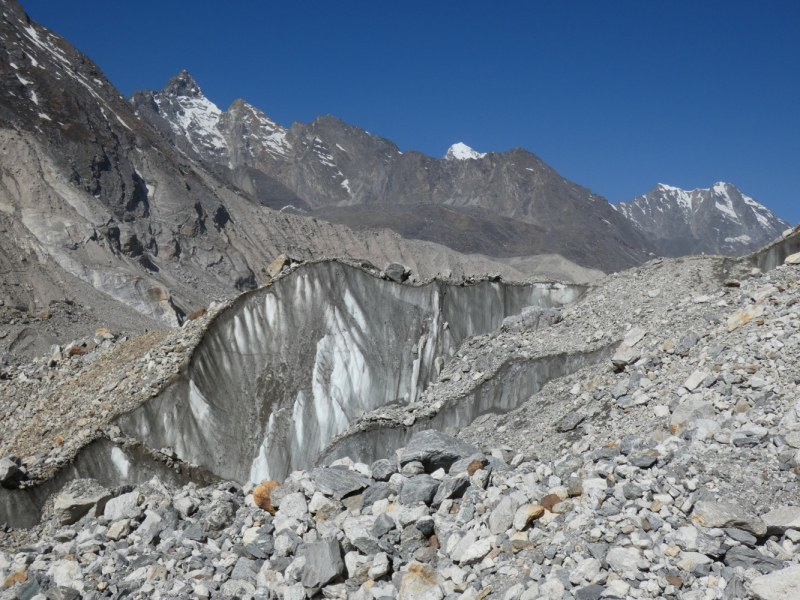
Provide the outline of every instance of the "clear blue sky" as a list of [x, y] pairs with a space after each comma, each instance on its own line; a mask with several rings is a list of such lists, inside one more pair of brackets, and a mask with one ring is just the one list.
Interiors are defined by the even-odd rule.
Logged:
[[223, 109], [240, 96], [286, 126], [328, 113], [396, 142], [402, 150], [415, 149], [439, 158], [453, 142], [461, 141], [480, 151], [503, 151], [522, 145], [567, 177], [616, 203], [646, 192], [660, 182], [684, 188], [708, 187], [719, 180], [733, 183], [793, 224], [800, 221], [800, 7], [799, 1], [638, 1], [402, 2], [330, 2], [242, 0], [144, 0], [116, 2], [105, 0], [30, 0], [22, 5], [34, 19], [64, 36], [94, 60], [126, 97], [139, 88], [159, 89], [183, 68], [193, 75], [207, 96]]

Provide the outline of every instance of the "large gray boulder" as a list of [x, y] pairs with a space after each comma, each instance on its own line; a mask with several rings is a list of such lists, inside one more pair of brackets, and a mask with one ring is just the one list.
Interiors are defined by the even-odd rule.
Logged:
[[800, 566], [792, 566], [754, 579], [750, 589], [752, 594], [757, 598], [761, 600], [795, 600], [800, 597]]
[[767, 525], [758, 517], [748, 512], [738, 505], [723, 501], [718, 502], [706, 501], [699, 501], [695, 506], [691, 517], [693, 521], [704, 527], [713, 528], [730, 528], [741, 529], [759, 537], [767, 534]]
[[504, 319], [501, 326], [501, 330], [511, 333], [521, 333], [552, 325], [561, 321], [562, 317], [561, 312], [554, 308], [545, 308], [534, 306], [529, 306], [524, 308], [519, 315], [510, 316]]
[[519, 501], [511, 495], [507, 495], [501, 499], [500, 503], [493, 510], [489, 518], [489, 526], [492, 534], [497, 535], [505, 532], [512, 526], [515, 514], [519, 506]]
[[335, 580], [344, 572], [345, 567], [339, 543], [334, 537], [308, 545], [306, 560], [302, 575], [302, 584], [307, 588], [319, 588]]
[[104, 516], [113, 521], [124, 519], [130, 519], [139, 517], [141, 513], [139, 506], [139, 491], [134, 491], [119, 496], [108, 501], [104, 510]]
[[393, 492], [388, 483], [380, 481], [367, 488], [362, 492], [361, 499], [361, 508], [373, 505], [377, 501], [383, 499], [388, 498]]
[[751, 549], [740, 546], [737, 546], [728, 551], [724, 560], [725, 565], [729, 567], [735, 567], [740, 566], [746, 569], [755, 569], [764, 574], [778, 570], [783, 567], [783, 562], [779, 560], [766, 556], [755, 549]]
[[56, 518], [62, 526], [74, 523], [91, 511], [98, 517], [103, 514], [106, 504], [112, 497], [111, 493], [94, 480], [88, 479], [79, 479], [69, 483], [56, 498], [54, 505], [54, 513]]
[[22, 473], [20, 468], [21, 460], [17, 457], [13, 455], [9, 455], [0, 459], [0, 484], [8, 485], [18, 479]]
[[403, 451], [400, 460], [401, 465], [416, 461], [422, 462], [427, 472], [432, 472], [440, 468], [448, 470], [453, 463], [460, 459], [479, 453], [477, 448], [463, 441], [435, 430], [426, 430], [417, 433], [410, 439]]
[[381, 459], [374, 462], [371, 466], [372, 476], [378, 481], [387, 481], [393, 474], [397, 472], [397, 467], [394, 463], [386, 459]]
[[316, 488], [324, 494], [339, 500], [353, 493], [358, 492], [368, 487], [373, 481], [366, 477], [348, 469], [331, 468], [318, 469], [313, 475]]
[[800, 530], [800, 507], [796, 506], [782, 506], [765, 514], [760, 518], [765, 522], [769, 535], [782, 535], [789, 529], [793, 529]]
[[402, 505], [413, 506], [422, 503], [430, 505], [434, 498], [441, 482], [426, 474], [420, 474], [407, 479], [404, 483], [399, 495], [399, 500]]
[[400, 264], [396, 263], [388, 264], [384, 270], [384, 272], [387, 278], [395, 282], [399, 283], [403, 282], [407, 279], [409, 274], [409, 270], [404, 266]]

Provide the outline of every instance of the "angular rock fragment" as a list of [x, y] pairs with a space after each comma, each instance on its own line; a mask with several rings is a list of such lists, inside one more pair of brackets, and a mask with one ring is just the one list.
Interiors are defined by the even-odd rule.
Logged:
[[398, 499], [400, 503], [408, 506], [412, 506], [420, 503], [431, 504], [441, 483], [428, 474], [422, 474], [411, 477], [405, 481], [399, 495]]
[[61, 525], [68, 525], [75, 522], [92, 510], [94, 516], [99, 516], [103, 513], [106, 504], [112, 497], [110, 492], [91, 479], [79, 479], [69, 483], [56, 498], [54, 506], [55, 515]]
[[701, 501], [696, 503], [691, 517], [693, 521], [704, 527], [715, 528], [734, 528], [741, 529], [759, 537], [767, 534], [767, 525], [758, 517], [747, 512], [739, 505], [723, 501], [717, 502]]
[[346, 496], [362, 490], [370, 485], [371, 480], [366, 477], [348, 469], [332, 468], [316, 470], [313, 475], [315, 486], [324, 494], [331, 496], [337, 500], [340, 500]]
[[339, 577], [343, 574], [345, 567], [339, 542], [332, 538], [308, 545], [305, 564], [302, 573], [302, 584], [307, 588], [316, 588], [326, 585]]
[[460, 459], [479, 453], [477, 448], [463, 441], [435, 430], [425, 430], [415, 434], [408, 442], [401, 455], [400, 461], [401, 465], [416, 461], [420, 462], [425, 466], [426, 472], [432, 472], [440, 468], [448, 470], [453, 463]]
[[[800, 597], [800, 566], [792, 566], [756, 578], [751, 582], [750, 590], [753, 595], [760, 600], [795, 600]], [[798, 254], [798, 260], [800, 260], [800, 254]]]
[[285, 266], [289, 265], [291, 262], [290, 258], [285, 254], [280, 254], [267, 268], [267, 275], [271, 278], [277, 277], [281, 272]]
[[800, 506], [782, 506], [764, 514], [761, 518], [766, 525], [768, 534], [773, 535], [784, 535], [788, 529], [800, 530]]
[[783, 562], [764, 555], [757, 550], [739, 546], [733, 548], [726, 553], [724, 561], [726, 566], [733, 567], [741, 566], [746, 569], [755, 569], [765, 574], [781, 569], [783, 566]]

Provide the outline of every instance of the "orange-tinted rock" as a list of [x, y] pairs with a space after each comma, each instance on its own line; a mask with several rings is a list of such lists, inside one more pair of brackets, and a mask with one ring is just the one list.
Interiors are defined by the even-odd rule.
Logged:
[[554, 506], [563, 501], [555, 494], [548, 494], [541, 499], [539, 504], [545, 509], [551, 511]]
[[280, 274], [283, 268], [292, 262], [286, 254], [282, 254], [269, 265], [267, 269], [267, 273], [270, 278], [273, 278]]
[[472, 461], [468, 466], [467, 471], [468, 475], [471, 477], [476, 471], [484, 469], [482, 462], [477, 459]]
[[434, 533], [429, 539], [429, 547], [439, 549], [440, 547], [437, 536]]
[[411, 596], [423, 596], [430, 591], [432, 597], [438, 592], [437, 597], [442, 597], [441, 590], [435, 589], [445, 582], [440, 574], [429, 564], [412, 563], [409, 567], [407, 574], [401, 579], [401, 588], [398, 596], [400, 599], [407, 598]]
[[671, 576], [669, 575], [665, 577], [667, 583], [681, 589], [682, 585], [683, 587], [683, 582], [682, 578], [675, 576]]
[[265, 481], [258, 485], [253, 492], [253, 497], [256, 505], [263, 510], [270, 512], [273, 516], [276, 512], [276, 508], [271, 504], [271, 492], [281, 484], [276, 481]]
[[17, 583], [25, 583], [28, 578], [27, 569], [23, 568], [9, 576], [4, 583], [4, 587], [10, 587]]
[[524, 531], [532, 521], [539, 518], [544, 514], [545, 508], [539, 505], [527, 504], [518, 508], [515, 514], [513, 524], [514, 528], [518, 531]]
[[189, 322], [203, 316], [207, 314], [207, 309], [203, 308], [199, 310], [194, 312], [186, 318]]

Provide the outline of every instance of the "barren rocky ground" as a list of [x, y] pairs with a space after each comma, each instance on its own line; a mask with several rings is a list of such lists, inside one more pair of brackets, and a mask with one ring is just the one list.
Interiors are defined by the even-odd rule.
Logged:
[[[800, 417], [797, 413], [800, 334], [800, 267], [787, 264], [767, 273], [716, 256], [658, 260], [610, 277], [566, 309], [529, 311], [506, 320], [498, 332], [467, 339], [420, 401], [408, 407], [388, 407], [364, 416], [339, 438], [406, 427], [410, 435], [403, 447], [365, 463], [347, 456], [267, 485], [224, 483], [175, 487], [155, 479], [141, 486], [106, 489], [89, 479], [71, 482], [47, 503], [39, 525], [30, 530], [8, 529], [0, 562], [8, 585], [6, 597], [161, 597], [400, 598], [503, 599], [678, 598], [682, 599], [793, 598], [800, 581], [800, 487]], [[115, 438], [113, 416], [133, 402], [144, 402], [178, 370], [213, 315], [205, 315], [172, 332], [159, 332], [126, 341], [102, 339], [87, 365], [85, 355], [39, 364], [40, 379], [22, 369], [8, 372], [7, 389], [47, 388], [48, 375], [74, 398], [90, 376], [106, 398], [125, 398], [113, 410], [100, 404], [92, 416], [84, 404], [68, 415], [64, 448], [80, 448], [85, 434]], [[531, 364], [553, 355], [591, 354], [597, 358], [541, 380], [540, 387], [511, 410], [484, 414], [466, 426], [441, 433], [422, 426], [508, 374], [508, 364]], [[7, 485], [21, 466], [34, 478], [69, 462], [71, 454], [56, 444], [49, 455], [31, 454], [25, 441], [58, 433], [35, 430], [32, 435], [4, 435], [3, 448], [24, 454], [23, 462], [3, 460]], [[5, 419], [47, 422], [49, 402], [19, 402]], [[181, 469], [181, 461], [164, 449], [162, 459]]]

